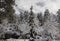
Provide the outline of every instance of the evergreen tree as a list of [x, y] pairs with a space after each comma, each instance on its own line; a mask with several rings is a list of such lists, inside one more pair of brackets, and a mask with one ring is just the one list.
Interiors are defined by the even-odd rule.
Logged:
[[35, 38], [35, 36], [33, 35], [37, 34], [34, 29], [34, 14], [32, 10], [33, 10], [33, 6], [31, 6], [29, 16], [29, 21], [28, 21], [30, 28], [31, 26], [30, 32], [30, 36], [32, 39], [33, 41]]
[[29, 26], [33, 27], [32, 26], [34, 25], [34, 14], [32, 10], [33, 8], [33, 6], [31, 6], [29, 16], [29, 22], [28, 20]]
[[28, 18], [29, 22], [28, 20], [29, 26], [31, 26], [30, 33], [30, 37], [34, 38], [33, 37], [33, 33], [34, 23], [34, 15], [32, 10], [33, 8], [33, 6], [31, 6], [29, 16], [29, 20]]
[[28, 11], [25, 11], [24, 14], [24, 18], [25, 22], [28, 22], [28, 18], [29, 14]]
[[60, 29], [60, 9], [58, 9], [57, 14], [57, 22], [59, 23], [58, 25], [59, 31]]
[[57, 19], [58, 17], [57, 22], [60, 23], [60, 8], [57, 12]]
[[40, 25], [41, 26], [42, 26], [44, 21], [43, 20], [42, 12], [39, 14], [37, 14], [37, 17], [39, 21]]
[[15, 0], [0, 0], [0, 5], [1, 3], [0, 8], [0, 20], [7, 18], [9, 21], [10, 22], [12, 22], [14, 16], [13, 13], [14, 15], [14, 10], [12, 5], [14, 4]]
[[24, 17], [22, 12], [20, 12], [20, 23], [23, 22]]
[[44, 13], [44, 21], [48, 20], [49, 18], [49, 16], [50, 14], [48, 9], [46, 9]]

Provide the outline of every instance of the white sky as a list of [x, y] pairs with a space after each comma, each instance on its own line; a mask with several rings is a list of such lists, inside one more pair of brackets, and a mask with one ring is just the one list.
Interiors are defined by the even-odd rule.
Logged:
[[28, 12], [32, 4], [33, 6], [33, 11], [36, 13], [43, 11], [42, 12], [46, 11], [45, 10], [45, 9], [49, 9], [49, 11], [54, 13], [55, 12], [60, 8], [60, 0], [16, 0], [16, 3], [18, 7], [24, 10], [28, 10]]

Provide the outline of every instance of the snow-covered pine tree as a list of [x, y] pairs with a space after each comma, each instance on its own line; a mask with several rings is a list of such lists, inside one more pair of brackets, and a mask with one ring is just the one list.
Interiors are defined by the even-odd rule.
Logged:
[[43, 19], [42, 12], [38, 14], [37, 13], [37, 17], [39, 21], [39, 24], [41, 27], [44, 23]]
[[60, 8], [57, 12], [57, 21], [60, 25]]
[[24, 17], [22, 12], [20, 12], [20, 23], [24, 22], [23, 21], [23, 19]]
[[28, 18], [29, 14], [28, 11], [25, 11], [24, 14], [24, 18], [25, 22], [28, 22]]
[[29, 21], [28, 21], [30, 28], [31, 26], [30, 33], [30, 37], [34, 39], [34, 14], [32, 10], [33, 10], [33, 6], [31, 6], [29, 16]]
[[29, 22], [28, 20], [29, 26], [33, 27], [32, 26], [34, 25], [34, 14], [32, 10], [33, 10], [33, 6], [31, 6], [29, 16]]
[[60, 9], [58, 9], [57, 14], [57, 21], [59, 24], [58, 28], [60, 29]]
[[[44, 27], [43, 25], [45, 31], [42, 33], [44, 33], [48, 36], [45, 37], [50, 37], [51, 39], [51, 36], [54, 40], [55, 34], [56, 36], [58, 32], [59, 34], [58, 24], [56, 20], [56, 15], [55, 15], [51, 13], [49, 17], [48, 15], [49, 19], [44, 23]], [[47, 32], [48, 33], [45, 32], [46, 30]], [[50, 36], [50, 34], [51, 34], [51, 35]]]
[[50, 18], [49, 17], [50, 14], [48, 9], [46, 9], [44, 13], [44, 21], [45, 21]]

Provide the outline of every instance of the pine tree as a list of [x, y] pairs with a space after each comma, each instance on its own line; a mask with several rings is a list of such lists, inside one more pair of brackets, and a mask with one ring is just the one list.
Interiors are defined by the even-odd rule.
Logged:
[[60, 8], [57, 12], [57, 17], [58, 19], [57, 20], [59, 24], [60, 22]]
[[48, 9], [46, 9], [44, 13], [44, 21], [48, 20], [49, 18], [49, 16], [50, 14]]
[[33, 10], [33, 6], [31, 6], [29, 16], [29, 22], [28, 20], [29, 25], [31, 28], [29, 34], [30, 32], [30, 38], [32, 38], [32, 40], [30, 41], [35, 41], [33, 40], [37, 37], [35, 37], [37, 33], [35, 32], [34, 25], [34, 14], [32, 10]]
[[38, 18], [40, 24], [38, 25], [42, 26], [44, 21], [43, 20], [42, 12], [39, 14], [37, 14], [37, 18]]
[[24, 14], [24, 18], [25, 22], [28, 22], [28, 18], [29, 14], [28, 11], [25, 11]]
[[14, 16], [13, 13], [14, 15], [14, 10], [12, 5], [16, 4], [15, 3], [14, 4], [15, 0], [0, 0], [0, 5], [1, 3], [0, 8], [0, 20], [7, 18], [9, 21], [10, 22], [12, 22]]
[[29, 26], [31, 26], [30, 33], [30, 37], [34, 38], [33, 37], [33, 33], [34, 23], [34, 14], [32, 10], [33, 10], [33, 6], [31, 6], [29, 15], [29, 19], [28, 24], [29, 22]]
[[22, 23], [24, 18], [23, 14], [24, 13], [20, 12], [20, 23]]
[[[45, 31], [41, 33], [46, 33], [46, 36], [47, 34], [51, 37], [50, 38], [54, 39], [52, 38], [56, 36], [53, 35], [57, 35], [57, 34], [59, 31], [58, 24], [56, 20], [56, 15], [55, 15], [51, 13], [49, 17], [50, 17], [50, 20], [48, 20], [44, 23], [44, 27], [43, 25]], [[47, 32], [48, 33], [45, 32], [46, 30]], [[48, 37], [49, 36], [47, 36], [47, 37]]]
[[32, 10], [33, 8], [33, 6], [31, 6], [29, 16], [29, 22], [28, 20], [29, 26], [33, 27], [32, 26], [34, 25], [34, 14]]
[[57, 22], [59, 23], [58, 25], [59, 31], [60, 29], [60, 9], [58, 9], [57, 14]]

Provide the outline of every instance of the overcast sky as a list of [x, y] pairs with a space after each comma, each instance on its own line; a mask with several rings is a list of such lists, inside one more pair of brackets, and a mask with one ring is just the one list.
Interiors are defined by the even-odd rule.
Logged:
[[33, 6], [33, 11], [36, 13], [43, 11], [45, 11], [45, 9], [49, 9], [49, 11], [54, 13], [55, 12], [60, 8], [60, 0], [16, 0], [16, 2], [15, 2], [19, 8], [20, 8], [24, 10], [28, 10], [28, 12], [31, 6], [32, 4]]

